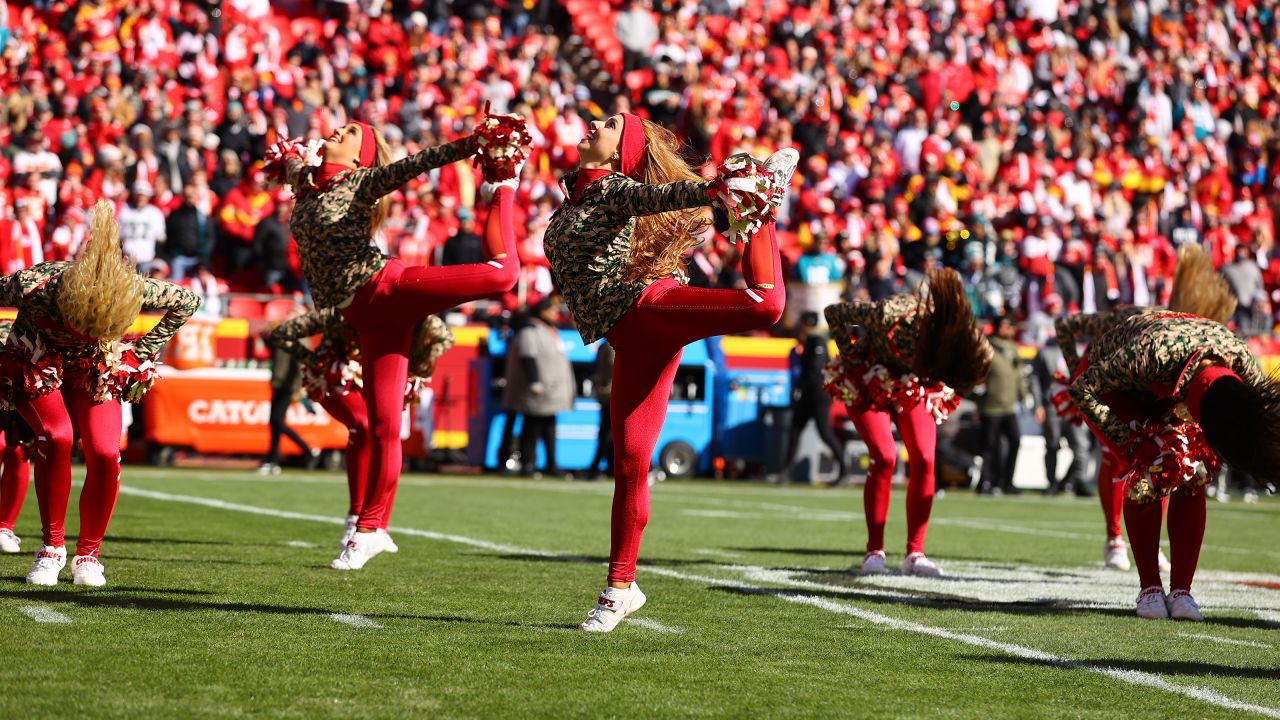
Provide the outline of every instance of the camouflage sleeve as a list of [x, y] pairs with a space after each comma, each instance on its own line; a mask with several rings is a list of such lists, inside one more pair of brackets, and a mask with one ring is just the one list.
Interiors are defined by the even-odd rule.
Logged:
[[343, 322], [341, 315], [336, 308], [328, 308], [320, 311], [300, 315], [284, 322], [273, 330], [267, 341], [274, 346], [296, 356], [301, 356], [300, 351], [306, 349], [299, 340], [330, 331]]
[[21, 286], [19, 279], [19, 273], [14, 273], [0, 278], [0, 306], [13, 307], [17, 307], [22, 295]]
[[429, 148], [387, 165], [359, 170], [358, 186], [354, 198], [355, 203], [371, 205], [380, 198], [403, 186], [410, 180], [424, 172], [450, 164], [475, 154], [477, 147], [474, 137], [470, 136], [449, 143]]
[[8, 319], [0, 319], [0, 345], [4, 345], [11, 333], [13, 325], [13, 321]]
[[877, 307], [874, 303], [858, 302], [844, 302], [830, 305], [825, 308], [824, 313], [828, 323], [831, 335], [842, 355], [848, 355], [852, 353], [855, 345], [849, 333], [849, 326], [861, 326], [870, 330], [875, 321], [875, 312]]
[[414, 346], [411, 352], [410, 375], [429, 379], [434, 372], [436, 363], [441, 356], [455, 344], [454, 336], [444, 321], [433, 314], [423, 321], [415, 333]]
[[1132, 439], [1132, 432], [1126, 423], [1115, 417], [1110, 408], [1101, 398], [1109, 393], [1147, 385], [1142, 380], [1144, 374], [1144, 353], [1126, 353], [1092, 358], [1089, 368], [1072, 382], [1069, 388], [1070, 396], [1090, 426], [1102, 435], [1116, 448], [1123, 451], [1129, 447]]
[[1112, 313], [1092, 313], [1088, 314], [1076, 314], [1058, 318], [1055, 322], [1055, 332], [1069, 374], [1074, 374], [1079, 362], [1078, 344], [1082, 338], [1087, 338], [1091, 341], [1100, 337], [1118, 322], [1119, 318]]
[[311, 169], [305, 164], [301, 158], [295, 157], [289, 157], [285, 162], [284, 183], [293, 187], [298, 188], [310, 182], [310, 176]]
[[153, 329], [135, 342], [135, 350], [141, 359], [148, 359], [154, 356], [161, 348], [194, 313], [200, 304], [200, 299], [195, 293], [169, 282], [148, 278], [143, 281], [143, 310], [165, 310], [165, 314]]
[[700, 207], [710, 206], [711, 202], [709, 192], [712, 182], [681, 181], [659, 184], [641, 183], [623, 175], [615, 173], [607, 176], [602, 182], [601, 205], [618, 218], [629, 218]]

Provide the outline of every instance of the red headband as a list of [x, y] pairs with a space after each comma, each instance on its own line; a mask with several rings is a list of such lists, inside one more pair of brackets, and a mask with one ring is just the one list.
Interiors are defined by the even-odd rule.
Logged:
[[1194, 419], [1199, 423], [1203, 396], [1213, 383], [1224, 378], [1233, 378], [1241, 380], [1238, 374], [1228, 367], [1213, 365], [1199, 371], [1188, 384], [1186, 394], [1186, 401], [1187, 407]]
[[636, 180], [642, 180], [644, 167], [646, 143], [641, 119], [636, 115], [629, 113], [622, 113], [623, 125], [619, 146], [620, 170], [623, 174]]
[[361, 130], [362, 145], [358, 162], [358, 166], [368, 168], [373, 166], [376, 159], [377, 147], [373, 128], [369, 125], [361, 122], [356, 123]]

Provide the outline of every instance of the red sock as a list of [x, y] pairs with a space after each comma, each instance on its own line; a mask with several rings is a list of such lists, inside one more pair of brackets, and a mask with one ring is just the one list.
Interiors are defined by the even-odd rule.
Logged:
[[0, 446], [3, 446], [3, 467], [0, 471], [0, 529], [12, 530], [22, 507], [27, 492], [30, 474], [27, 447], [17, 442], [14, 433], [9, 433], [9, 438], [5, 438], [6, 433], [0, 433]]
[[906, 413], [897, 416], [897, 426], [908, 453], [908, 465], [909, 478], [907, 494], [907, 553], [923, 552], [935, 489], [935, 459], [937, 424], [924, 403], [918, 403]]
[[122, 431], [122, 411], [119, 401], [96, 403], [88, 392], [77, 386], [65, 393], [74, 426], [80, 431], [81, 444], [85, 457], [86, 475], [79, 502], [80, 530], [75, 553], [82, 556], [96, 556], [114, 510], [119, 491], [121, 467], [119, 450]]
[[1123, 505], [1124, 521], [1128, 534], [1130, 547], [1136, 563], [1142, 588], [1162, 586], [1158, 557], [1161, 525], [1162, 521], [1162, 507], [1160, 502], [1137, 503], [1126, 498]]
[[368, 475], [371, 452], [369, 437], [369, 423], [363, 397], [360, 393], [352, 392], [342, 396], [328, 396], [322, 401], [322, 405], [331, 416], [348, 429], [349, 437], [345, 460], [347, 473], [349, 496], [349, 515], [360, 515], [368, 485]]
[[1171, 548], [1170, 559], [1172, 566], [1170, 590], [1190, 590], [1197, 566], [1206, 525], [1206, 498], [1203, 492], [1192, 493], [1176, 492], [1170, 496], [1168, 511], [1168, 531]]
[[64, 526], [71, 485], [71, 450], [74, 438], [72, 425], [61, 391], [55, 391], [20, 405], [18, 411], [36, 435], [35, 456], [35, 487], [41, 520], [43, 545], [56, 547], [64, 545]]
[[1108, 540], [1122, 538], [1122, 529], [1121, 520], [1125, 494], [1125, 488], [1124, 484], [1117, 475], [1119, 470], [1114, 454], [1109, 450], [1104, 448], [1098, 474], [1098, 493], [1104, 516]]
[[890, 490], [897, 457], [897, 446], [892, 435], [892, 418], [888, 413], [873, 411], [856, 411], [851, 408], [849, 414], [860, 436], [868, 447], [869, 463], [864, 490], [864, 512], [868, 535], [866, 553], [884, 551], [884, 537], [890, 498]]

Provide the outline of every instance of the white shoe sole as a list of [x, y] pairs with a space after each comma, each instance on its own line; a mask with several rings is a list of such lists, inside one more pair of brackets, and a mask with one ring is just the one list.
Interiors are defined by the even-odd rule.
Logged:
[[7, 554], [17, 554], [21, 552], [20, 545], [11, 541], [5, 540], [0, 540], [0, 553]]
[[77, 576], [73, 578], [73, 584], [75, 585], [91, 587], [104, 587], [107, 583], [104, 576]]
[[[781, 193], [775, 205], [776, 209], [786, 197], [790, 190], [790, 182], [798, 165], [800, 156], [797, 150], [790, 148], [784, 148], [771, 155], [765, 162], [765, 167], [771, 174], [774, 188], [781, 188]], [[769, 201], [774, 202], [772, 196]]]
[[56, 586], [58, 583], [58, 576], [34, 576], [29, 573], [26, 577], [26, 582], [31, 585], [49, 587]]

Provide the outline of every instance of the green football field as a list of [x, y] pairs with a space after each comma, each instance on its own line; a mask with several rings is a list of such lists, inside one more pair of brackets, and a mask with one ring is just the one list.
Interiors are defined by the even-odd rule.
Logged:
[[[1101, 569], [1102, 520], [1097, 501], [1032, 497], [989, 499], [953, 492], [937, 500], [927, 548], [948, 574], [944, 579], [849, 576], [864, 541], [860, 492], [707, 481], [657, 485], [638, 578], [650, 603], [611, 635], [588, 635], [575, 630], [603, 584], [611, 485], [408, 475], [402, 480], [392, 525], [401, 553], [380, 556], [359, 572], [330, 571], [345, 507], [346, 485], [339, 473], [291, 473], [267, 479], [246, 472], [129, 469], [102, 555], [110, 585], [93, 591], [69, 584], [41, 590], [22, 583], [31, 555], [0, 556], [0, 718], [279, 717], [579, 717], [1172, 718], [1280, 716], [1280, 502], [1212, 504], [1196, 594], [1209, 621], [1199, 624], [1135, 619], [1136, 573]], [[904, 497], [895, 493], [890, 519], [890, 564], [902, 560]], [[27, 550], [38, 549], [34, 492], [16, 528]]]

